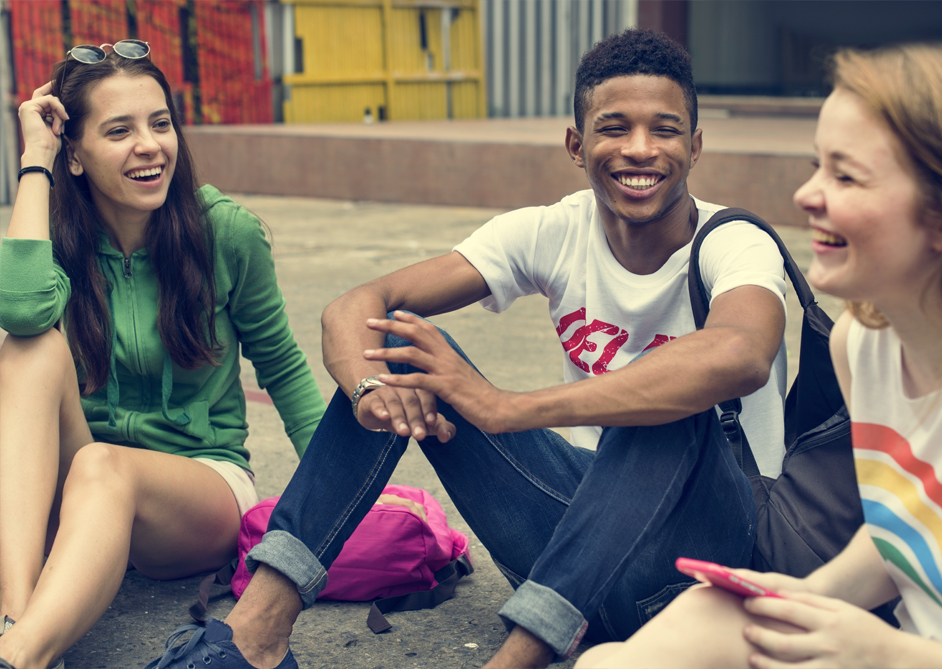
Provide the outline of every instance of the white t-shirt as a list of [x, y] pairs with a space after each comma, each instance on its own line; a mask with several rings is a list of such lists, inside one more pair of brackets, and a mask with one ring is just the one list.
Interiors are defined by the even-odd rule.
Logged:
[[938, 391], [913, 399], [907, 397], [903, 388], [902, 345], [893, 328], [870, 330], [854, 320], [848, 331], [847, 351], [851, 377], [850, 407], [855, 464], [866, 526], [902, 598], [895, 612], [903, 630], [942, 641], [942, 476], [942, 394]]
[[[691, 243], [678, 250], [652, 275], [635, 275], [625, 269], [611, 253], [597, 209], [594, 191], [586, 190], [570, 195], [552, 206], [524, 208], [495, 217], [454, 248], [480, 272], [492, 293], [481, 305], [497, 313], [507, 309], [518, 297], [540, 293], [548, 298], [550, 313], [563, 347], [564, 381], [573, 382], [620, 368], [646, 350], [696, 330], [689, 299], [687, 276]], [[783, 261], [774, 241], [764, 232], [748, 222], [732, 222], [711, 233], [701, 246], [701, 273], [711, 301], [724, 292], [743, 285], [757, 285], [769, 289], [784, 302], [785, 281]], [[742, 425], [762, 474], [778, 477], [784, 452], [784, 400], [786, 377], [786, 354], [783, 340], [773, 364], [768, 384], [743, 400]], [[600, 426], [573, 427], [570, 438], [575, 445], [595, 449], [601, 432]], [[721, 206], [694, 200], [699, 212], [698, 230]]]

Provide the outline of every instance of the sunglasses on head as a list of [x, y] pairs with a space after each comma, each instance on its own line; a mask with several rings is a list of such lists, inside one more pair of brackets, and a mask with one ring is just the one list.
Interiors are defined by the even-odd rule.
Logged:
[[83, 45], [75, 46], [67, 52], [66, 58], [70, 57], [84, 64], [95, 64], [105, 60], [107, 53], [104, 47], [108, 47], [120, 56], [127, 59], [141, 59], [147, 57], [150, 53], [149, 43], [133, 39], [125, 39], [112, 44], [103, 44], [99, 46], [89, 45]]

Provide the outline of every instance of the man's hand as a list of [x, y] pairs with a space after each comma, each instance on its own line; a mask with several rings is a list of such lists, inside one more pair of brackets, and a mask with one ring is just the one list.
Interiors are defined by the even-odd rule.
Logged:
[[784, 591], [785, 599], [763, 597], [747, 598], [744, 607], [749, 613], [789, 623], [804, 631], [789, 634], [778, 632], [756, 624], [748, 624], [743, 631], [745, 639], [756, 646], [759, 650], [748, 657], [750, 666], [760, 669], [776, 669], [795, 666], [860, 667], [886, 667], [894, 646], [902, 641], [899, 632], [865, 610], [843, 601], [814, 594]]
[[419, 442], [430, 434], [436, 436], [444, 444], [454, 437], [456, 430], [455, 426], [438, 413], [435, 395], [423, 390], [414, 390], [407, 388], [396, 388], [390, 385], [372, 390], [362, 397], [357, 408], [357, 419], [364, 428], [372, 430], [383, 430], [393, 432], [403, 437], [413, 436]]
[[[492, 434], [506, 431], [502, 416], [510, 393], [497, 389], [479, 374], [475, 369], [453, 350], [435, 326], [411, 314], [396, 311], [395, 320], [369, 319], [366, 324], [372, 330], [398, 336], [413, 343], [412, 347], [388, 348], [363, 351], [367, 360], [409, 364], [427, 372], [408, 374], [379, 374], [379, 380], [397, 389], [413, 389], [418, 394], [424, 392], [438, 397], [450, 405], [475, 426]], [[401, 424], [393, 423], [399, 435]]]

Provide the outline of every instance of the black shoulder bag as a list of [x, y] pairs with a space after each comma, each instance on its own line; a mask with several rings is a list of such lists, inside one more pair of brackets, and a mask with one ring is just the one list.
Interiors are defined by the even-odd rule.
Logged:
[[815, 301], [813, 293], [779, 236], [763, 219], [743, 209], [732, 208], [717, 212], [697, 234], [692, 247], [688, 277], [690, 296], [697, 329], [703, 328], [709, 309], [709, 299], [700, 275], [699, 252], [703, 241], [712, 230], [730, 221], [747, 221], [766, 231], [777, 244], [803, 310], [798, 374], [787, 395], [784, 410], [785, 453], [781, 475], [775, 479], [761, 475], [740, 423], [741, 400], [737, 399], [721, 403], [721, 423], [739, 464], [751, 482], [757, 510], [756, 541], [752, 561], [753, 568], [759, 571], [773, 571], [803, 577], [832, 558], [845, 547], [863, 521], [852, 453], [849, 418], [831, 362], [828, 341], [833, 322]]

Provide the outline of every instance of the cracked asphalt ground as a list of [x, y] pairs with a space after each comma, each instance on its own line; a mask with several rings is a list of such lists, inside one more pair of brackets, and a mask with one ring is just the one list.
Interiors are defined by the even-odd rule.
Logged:
[[[238, 201], [263, 218], [271, 229], [280, 285], [285, 295], [292, 328], [308, 359], [323, 395], [329, 399], [336, 386], [321, 365], [320, 311], [335, 297], [360, 283], [429, 257], [444, 253], [499, 211], [486, 209], [386, 204], [262, 196], [235, 196]], [[433, 610], [389, 614], [392, 630], [376, 636], [366, 626], [368, 603], [323, 602], [301, 614], [292, 638], [292, 648], [301, 666], [322, 669], [410, 669], [414, 667], [461, 669], [481, 666], [503, 641], [506, 632], [495, 612], [512, 591], [448, 499], [437, 478], [417, 447], [408, 449], [392, 481], [426, 488], [443, 504], [452, 525], [470, 535], [476, 572], [459, 585], [455, 597]], [[500, 388], [530, 390], [562, 382], [559, 343], [542, 297], [520, 299], [506, 314], [496, 315], [475, 306], [434, 319], [454, 336], [485, 375]], [[67, 667], [74, 669], [139, 667], [161, 655], [165, 638], [178, 626], [190, 622], [187, 609], [195, 600], [200, 577], [164, 582], [151, 581], [130, 570], [111, 608], [65, 656]], [[248, 401], [249, 446], [261, 498], [281, 493], [298, 462], [274, 408], [264, 401]], [[810, 263], [809, 236], [805, 229], [778, 228], [802, 269]], [[793, 295], [789, 294], [789, 372], [797, 369], [799, 310]], [[231, 596], [218, 587], [211, 602], [210, 614], [222, 619], [235, 603]], [[259, 393], [250, 363], [244, 362], [242, 380], [251, 398]], [[841, 310], [841, 303], [821, 295], [821, 303], [833, 317]], [[0, 228], [5, 229], [12, 208], [0, 206]], [[570, 668], [575, 659], [555, 666]]]

